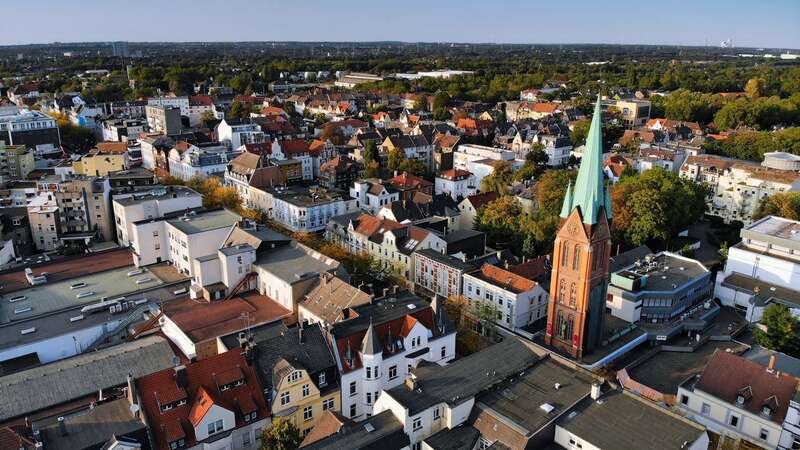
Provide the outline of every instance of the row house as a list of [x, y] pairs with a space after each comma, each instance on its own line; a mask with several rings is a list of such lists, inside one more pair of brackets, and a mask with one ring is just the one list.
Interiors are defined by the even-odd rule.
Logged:
[[290, 160], [300, 161], [302, 168], [302, 180], [311, 180], [315, 179], [315, 165], [318, 169], [318, 160], [315, 164], [316, 159], [310, 150], [307, 141], [300, 139], [292, 139], [294, 140], [276, 141], [272, 143], [271, 157], [277, 160]]
[[352, 254], [366, 253], [376, 259], [385, 267], [390, 268], [408, 280], [413, 281], [414, 264], [413, 255], [414, 251], [430, 248], [445, 253], [447, 244], [445, 240], [430, 231], [411, 225], [403, 224], [390, 220], [364, 214], [350, 221], [348, 228], [349, 242], [349, 249]]
[[117, 243], [124, 247], [131, 245], [131, 239], [134, 223], [143, 220], [157, 219], [176, 212], [202, 208], [202, 195], [187, 187], [181, 186], [168, 186], [166, 187], [155, 187], [151, 190], [123, 196], [115, 196], [112, 203], [115, 221]]
[[357, 211], [356, 201], [336, 191], [329, 191], [321, 189], [311, 189], [298, 186], [289, 186], [262, 189], [268, 197], [266, 208], [262, 208], [272, 220], [294, 232], [315, 232], [324, 230], [328, 222], [334, 217]]
[[288, 181], [278, 166], [270, 166], [266, 160], [266, 156], [248, 152], [244, 152], [231, 161], [227, 168], [224, 178], [224, 184], [235, 188], [246, 208], [267, 210], [270, 204], [265, 189], [285, 185]]
[[320, 186], [326, 189], [338, 189], [344, 191], [348, 191], [360, 177], [362, 171], [360, 165], [355, 161], [346, 156], [338, 156], [321, 164], [318, 179]]
[[400, 174], [395, 172], [394, 176], [386, 180], [386, 183], [390, 185], [400, 193], [399, 200], [411, 201], [417, 193], [421, 193], [433, 196], [435, 188], [435, 185], [429, 181], [417, 176], [404, 172]]
[[[799, 380], [793, 376], [779, 371], [774, 367], [775, 355], [767, 367], [731, 353], [717, 351], [711, 358], [703, 372], [690, 378], [678, 387], [678, 408], [691, 419], [702, 424], [714, 432], [746, 440], [764, 448], [792, 448], [800, 439], [791, 430], [797, 426], [799, 417], [795, 413], [788, 415], [790, 402], [796, 395]], [[784, 427], [784, 422], [789, 422], [788, 426]]]
[[741, 221], [746, 225], [752, 222], [752, 217], [763, 199], [776, 193], [800, 191], [800, 174], [794, 171], [774, 169], [754, 163], [716, 156], [701, 155], [688, 157], [680, 169], [679, 175], [683, 178], [696, 182], [703, 182], [712, 190], [707, 200], [707, 214], [722, 218], [724, 222]]
[[414, 253], [415, 274], [414, 285], [415, 291], [429, 297], [440, 296], [446, 299], [462, 295], [463, 278], [465, 274], [476, 270], [475, 266], [458, 258], [430, 249], [423, 249]]

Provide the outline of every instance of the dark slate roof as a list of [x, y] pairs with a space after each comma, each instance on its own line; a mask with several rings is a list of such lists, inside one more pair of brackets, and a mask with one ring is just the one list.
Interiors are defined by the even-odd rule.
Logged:
[[44, 423], [35, 423], [34, 426], [39, 428], [48, 450], [70, 450], [88, 448], [94, 448], [108, 441], [112, 435], [122, 436], [134, 433], [138, 435], [143, 434], [145, 425], [141, 420], [134, 418], [130, 411], [130, 404], [126, 398], [121, 398], [110, 402], [98, 404], [95, 408], [64, 416], [68, 433], [65, 437], [61, 435], [56, 417], [51, 418]]
[[444, 254], [433, 249], [424, 249], [414, 252], [418, 254], [445, 265], [462, 271], [470, 271], [476, 269], [474, 265], [463, 261], [456, 257]]
[[643, 260], [645, 256], [653, 253], [646, 245], [640, 245], [640, 246], [611, 257], [610, 262], [609, 273], [614, 273], [634, 263], [638, 260]]
[[789, 374], [796, 377], [800, 378], [800, 359], [782, 353], [767, 349], [759, 345], [755, 345], [741, 356], [763, 366], [768, 366], [771, 356], [775, 355], [775, 369], [780, 372]]
[[398, 386], [387, 391], [396, 401], [409, 410], [409, 415], [415, 415], [437, 403], [446, 402], [453, 407], [475, 396], [479, 393], [526, 369], [541, 358], [533, 346], [516, 337], [510, 337], [497, 344], [442, 367], [438, 366], [419, 369], [416, 374], [418, 390], [411, 390], [405, 385]]
[[361, 353], [367, 355], [372, 355], [384, 352], [383, 351], [382, 345], [379, 337], [371, 321], [369, 327], [364, 337], [361, 348]]
[[576, 408], [577, 415], [562, 415], [557, 424], [569, 432], [599, 448], [616, 449], [650, 449], [655, 450], [684, 448], [684, 442], [692, 443], [704, 433], [704, 428], [655, 405], [650, 404], [627, 393], [618, 391], [610, 391], [603, 395], [602, 402], [593, 401], [590, 396], [581, 401]]
[[432, 196], [419, 192], [417, 192], [412, 201], [400, 200], [395, 201], [386, 207], [391, 210], [394, 215], [397, 222], [402, 222], [406, 220], [414, 221], [428, 218], [434, 216], [438, 216], [451, 217], [459, 215], [458, 204], [448, 195], [444, 194], [440, 194]]
[[24, 415], [94, 393], [101, 388], [108, 388], [124, 384], [129, 372], [136, 378], [172, 367], [174, 354], [168, 342], [162, 337], [152, 336], [97, 351], [79, 355], [2, 377], [0, 379], [0, 421]]
[[331, 334], [336, 337], [348, 336], [365, 329], [372, 323], [380, 325], [395, 319], [401, 318], [406, 315], [430, 306], [427, 301], [406, 291], [393, 298], [376, 300], [372, 303], [354, 308], [359, 315], [350, 319], [336, 323], [331, 328]]
[[255, 358], [261, 381], [265, 383], [271, 383], [273, 370], [276, 364], [280, 359], [284, 359], [295, 367], [299, 366], [307, 370], [310, 375], [332, 367], [337, 366], [322, 330], [318, 324], [304, 325], [302, 343], [300, 339], [299, 325], [276, 334], [277, 329], [266, 330], [261, 336], [254, 334], [255, 348]]
[[403, 424], [396, 419], [391, 410], [386, 410], [363, 421], [351, 427], [343, 427], [340, 432], [315, 442], [303, 448], [305, 450], [388, 450], [400, 449], [408, 446], [410, 442], [408, 437], [403, 430]]
[[458, 450], [475, 448], [474, 446], [480, 436], [480, 432], [472, 426], [466, 425], [462, 425], [452, 429], [445, 428], [424, 440], [425, 443], [434, 450]]

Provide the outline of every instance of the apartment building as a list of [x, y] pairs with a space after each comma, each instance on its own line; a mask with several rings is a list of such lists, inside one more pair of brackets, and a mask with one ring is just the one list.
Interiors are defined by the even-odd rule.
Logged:
[[389, 204], [400, 199], [400, 192], [393, 185], [375, 180], [358, 180], [353, 183], [349, 190], [350, 197], [356, 199], [356, 207], [375, 215], [380, 209]]
[[679, 176], [695, 182], [703, 182], [711, 188], [711, 194], [707, 199], [707, 213], [722, 218], [725, 222], [740, 221], [746, 225], [752, 223], [752, 216], [763, 199], [774, 194], [784, 192], [794, 192], [800, 190], [800, 174], [794, 171], [775, 169], [748, 162], [713, 155], [701, 155], [697, 156], [689, 156], [680, 168]]
[[230, 162], [243, 152], [239, 150], [232, 150], [219, 143], [212, 142], [195, 145], [188, 144], [184, 146], [176, 145], [169, 153], [169, 161], [168, 165], [170, 175], [187, 181], [194, 177], [205, 177], [217, 174], [224, 174]]
[[251, 122], [231, 119], [223, 119], [216, 127], [215, 131], [218, 141], [230, 149], [237, 149], [246, 144], [255, 144], [268, 142], [267, 138], [259, 125]]
[[0, 111], [0, 141], [4, 141], [8, 145], [20, 145], [34, 149], [40, 146], [57, 148], [61, 146], [60, 133], [55, 119], [39, 111], [25, 109], [21, 110], [15, 107], [2, 107]]
[[50, 192], [44, 192], [33, 198], [27, 203], [27, 213], [31, 231], [31, 236], [36, 249], [43, 252], [52, 251], [58, 249], [61, 245], [59, 237], [61, 224], [60, 215], [61, 213], [54, 195]]
[[435, 194], [447, 194], [454, 200], [459, 202], [467, 197], [476, 193], [478, 189], [478, 185], [474, 176], [471, 172], [459, 169], [450, 169], [443, 172], [436, 176], [435, 181]]
[[356, 201], [337, 191], [329, 191], [321, 189], [311, 189], [298, 186], [267, 188], [263, 190], [267, 196], [271, 196], [271, 201], [266, 202], [272, 206], [265, 210], [270, 218], [292, 231], [297, 232], [315, 232], [324, 230], [329, 221], [334, 217], [356, 211]]
[[432, 249], [424, 249], [414, 252], [415, 276], [414, 283], [415, 291], [428, 297], [440, 296], [446, 299], [462, 295], [463, 278], [465, 274], [473, 271], [477, 268], [472, 264], [457, 258]]
[[23, 145], [6, 145], [4, 141], [0, 140], [0, 183], [4, 184], [10, 181], [27, 179], [28, 174], [35, 169], [34, 152]]
[[757, 322], [770, 304], [781, 304], [790, 309], [794, 315], [800, 316], [800, 291], [797, 287], [800, 283], [800, 222], [773, 216], [767, 216], [745, 227], [740, 231], [741, 241], [729, 249], [724, 269], [717, 274], [714, 295], [721, 300], [722, 304], [735, 308], [744, 314], [748, 321]]
[[202, 195], [187, 187], [181, 186], [174, 186], [158, 187], [154, 186], [152, 190], [132, 194], [127, 196], [115, 197], [113, 201], [113, 208], [115, 219], [116, 236], [118, 243], [122, 246], [130, 246], [133, 231], [134, 223], [143, 220], [157, 219], [176, 212], [192, 210], [202, 208]]
[[446, 241], [430, 231], [411, 225], [401, 224], [391, 220], [364, 214], [351, 221], [348, 231], [349, 239], [349, 251], [354, 254], [367, 253], [379, 261], [383, 266], [391, 269], [413, 283], [414, 263], [414, 251], [430, 248], [439, 252], [446, 253]]
[[135, 395], [149, 426], [156, 450], [211, 448], [239, 449], [253, 447], [260, 437], [261, 430], [270, 425], [270, 411], [260, 387], [255, 368], [251, 365], [252, 357], [238, 348], [219, 355], [156, 372], [135, 380]]
[[147, 124], [150, 132], [155, 133], [159, 133], [165, 135], [175, 135], [180, 134], [183, 128], [181, 120], [181, 110], [179, 107], [171, 106], [147, 105], [145, 109]]

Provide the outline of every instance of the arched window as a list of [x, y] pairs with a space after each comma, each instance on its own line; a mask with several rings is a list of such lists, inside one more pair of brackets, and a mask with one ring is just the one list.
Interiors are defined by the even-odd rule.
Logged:
[[574, 270], [578, 270], [580, 263], [580, 259], [581, 255], [580, 254], [581, 250], [579, 245], [576, 245], [574, 249], [573, 258], [572, 269]]
[[571, 339], [573, 333], [574, 323], [574, 317], [573, 315], [569, 315], [565, 325], [565, 334], [564, 339], [568, 340], [572, 340]]
[[566, 331], [566, 323], [564, 319], [564, 315], [562, 311], [558, 311], [556, 316], [555, 333], [558, 338], [563, 339], [567, 336]]
[[605, 255], [604, 248], [604, 243], [600, 242], [602, 243], [598, 243], [594, 250], [593, 259], [593, 270], [599, 269], [602, 265], [602, 259]]
[[570, 292], [569, 306], [574, 308], [576, 305], [577, 292], [576, 285], [575, 283], [571, 283]]
[[563, 242], [561, 246], [561, 265], [562, 267], [566, 267], [568, 263], [568, 244], [567, 242]]
[[558, 302], [563, 304], [565, 300], [566, 292], [566, 284], [565, 280], [561, 279], [559, 283], [558, 300]]

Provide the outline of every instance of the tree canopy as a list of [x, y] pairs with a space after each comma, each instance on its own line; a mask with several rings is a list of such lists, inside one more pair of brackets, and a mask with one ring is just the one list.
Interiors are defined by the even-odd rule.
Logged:
[[763, 199], [754, 214], [752, 219], [757, 220], [769, 215], [773, 215], [792, 220], [800, 220], [800, 192], [786, 192], [784, 193], [777, 193]]
[[754, 334], [757, 342], [761, 345], [769, 349], [786, 353], [791, 356], [798, 357], [800, 354], [800, 322], [791, 312], [786, 306], [779, 304], [772, 304], [766, 308], [760, 320], [760, 324], [764, 326], [766, 330], [757, 327]]
[[705, 211], [705, 198], [707, 194], [707, 187], [683, 179], [674, 173], [656, 167], [639, 175], [625, 178], [615, 185], [612, 191], [612, 206], [613, 214], [612, 229], [617, 239], [635, 245], [641, 245], [650, 240], [667, 241], [682, 229], [700, 219]]

